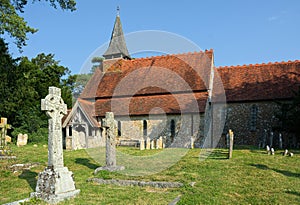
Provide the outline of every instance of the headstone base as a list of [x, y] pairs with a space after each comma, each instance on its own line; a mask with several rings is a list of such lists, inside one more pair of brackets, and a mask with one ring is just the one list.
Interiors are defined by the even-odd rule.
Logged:
[[124, 170], [126, 168], [123, 166], [104, 166], [102, 167], [98, 167], [94, 172], [94, 174], [96, 174], [100, 171], [104, 170], [112, 172]]
[[36, 192], [31, 193], [31, 197], [34, 197], [39, 198], [45, 201], [50, 204], [55, 204], [66, 199], [68, 199], [74, 197], [78, 194], [79, 194], [80, 190], [76, 189], [75, 188], [75, 184], [73, 178], [73, 172], [69, 171], [67, 167], [58, 168], [54, 169], [51, 167], [46, 167], [44, 171], [40, 173], [39, 174], [36, 188]]

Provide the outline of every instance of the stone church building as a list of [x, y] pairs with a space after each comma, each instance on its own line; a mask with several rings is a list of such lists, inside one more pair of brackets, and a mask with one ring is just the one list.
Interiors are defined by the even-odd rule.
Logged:
[[[274, 145], [276, 145], [278, 133], [273, 129], [278, 123], [276, 113], [281, 111], [281, 105], [277, 102], [289, 102], [300, 85], [300, 61], [290, 61], [286, 62], [237, 66], [214, 67], [214, 50], [208, 50], [191, 53], [175, 54], [133, 59], [129, 54], [123, 33], [119, 15], [117, 15], [114, 26], [109, 46], [103, 55], [104, 59], [89, 81], [72, 109], [63, 121], [64, 136], [67, 149], [77, 149], [104, 146], [105, 142], [103, 130], [100, 124], [106, 112], [114, 112], [118, 137], [125, 140], [156, 139], [162, 136], [166, 141], [167, 146], [180, 146], [187, 147], [192, 137], [199, 148], [205, 144], [224, 146], [225, 135], [231, 128], [235, 134], [235, 143], [246, 145], [267, 145], [270, 134], [274, 135]], [[294, 136], [282, 133], [285, 147], [291, 144], [297, 146], [297, 140]]]

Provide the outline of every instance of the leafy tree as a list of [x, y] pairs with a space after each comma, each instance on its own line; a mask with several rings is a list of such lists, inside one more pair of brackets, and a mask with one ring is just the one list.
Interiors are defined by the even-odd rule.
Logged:
[[0, 115], [8, 118], [13, 127], [28, 133], [34, 133], [38, 132], [40, 133], [44, 132], [39, 130], [47, 127], [47, 116], [41, 111], [40, 106], [41, 99], [45, 97], [48, 93], [48, 86], [55, 86], [62, 89], [62, 97], [69, 108], [72, 106], [71, 90], [68, 84], [65, 83], [65, 80], [61, 80], [63, 76], [69, 75], [70, 73], [69, 69], [60, 65], [59, 66], [59, 61], [54, 60], [54, 54], [40, 54], [36, 57], [30, 60], [26, 57], [19, 59], [12, 59], [8, 52], [7, 46], [1, 38], [0, 41]]
[[[29, 33], [34, 33], [38, 30], [28, 26], [26, 20], [19, 15], [24, 12], [24, 8], [28, 2], [27, 0], [0, 0], [0, 36], [6, 33], [15, 40], [15, 42], [19, 49], [26, 45], [27, 35]], [[55, 8], [59, 7], [65, 10], [70, 10], [74, 12], [76, 4], [75, 0], [44, 0], [49, 2], [51, 6]], [[31, 1], [35, 2], [36, 0]], [[42, 0], [37, 0], [40, 1]]]

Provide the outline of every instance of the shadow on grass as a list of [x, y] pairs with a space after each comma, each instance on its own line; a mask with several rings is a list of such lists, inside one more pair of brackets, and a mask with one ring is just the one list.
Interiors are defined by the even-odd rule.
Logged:
[[259, 169], [266, 170], [271, 170], [284, 175], [289, 177], [293, 177], [300, 178], [300, 174], [299, 173], [295, 173], [290, 171], [277, 169], [271, 168], [266, 165], [260, 164], [250, 164], [250, 166], [253, 166]]
[[214, 150], [209, 156], [208, 158], [211, 159], [220, 160], [224, 160], [228, 159], [228, 151], [222, 150]]
[[80, 164], [85, 166], [93, 170], [94, 170], [100, 166], [96, 164], [90, 162], [90, 159], [84, 158], [76, 158], [75, 161], [76, 164]]
[[29, 170], [23, 170], [21, 174], [19, 176], [20, 179], [25, 179], [33, 191], [35, 191], [37, 182], [36, 176], [37, 178], [38, 174], [37, 173]]
[[290, 194], [300, 197], [300, 192], [293, 191], [289, 190], [287, 190], [284, 192]]

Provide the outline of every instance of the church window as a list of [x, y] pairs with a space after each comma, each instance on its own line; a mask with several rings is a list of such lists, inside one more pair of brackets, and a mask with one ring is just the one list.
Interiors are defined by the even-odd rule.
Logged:
[[147, 120], [143, 120], [143, 136], [147, 136]]
[[121, 134], [121, 121], [116, 122], [118, 123], [118, 135], [120, 138]]
[[250, 130], [252, 131], [256, 131], [257, 120], [257, 116], [258, 108], [256, 105], [252, 105], [251, 109], [250, 118]]
[[171, 134], [172, 137], [175, 137], [175, 120], [171, 120], [170, 126]]
[[69, 136], [72, 136], [72, 126], [69, 126]]

